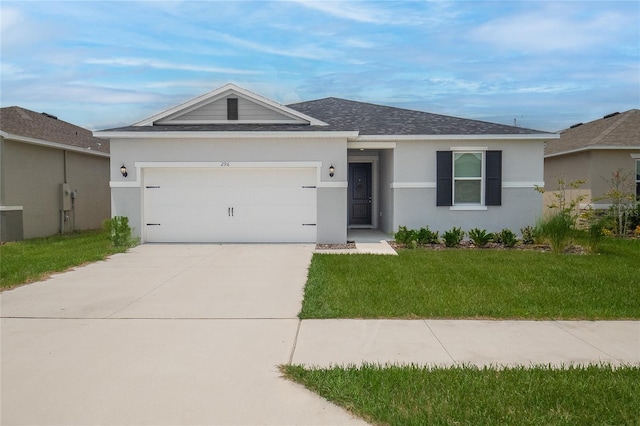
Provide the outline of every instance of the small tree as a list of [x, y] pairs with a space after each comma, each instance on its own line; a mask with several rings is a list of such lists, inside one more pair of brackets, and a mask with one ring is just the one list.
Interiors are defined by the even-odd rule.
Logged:
[[[580, 215], [580, 203], [586, 198], [586, 194], [579, 194], [573, 197], [569, 191], [574, 190], [578, 190], [587, 181], [583, 180], [578, 180], [567, 182], [565, 177], [558, 178], [558, 188], [553, 194], [555, 200], [547, 207], [551, 210], [551, 214], [539, 221], [537, 228], [539, 232], [548, 239], [554, 252], [559, 253], [571, 244], [575, 231], [577, 221]], [[544, 188], [537, 186], [534, 188], [541, 193], [545, 192]]]
[[631, 217], [634, 211], [636, 198], [635, 193], [635, 180], [631, 180], [632, 173], [623, 173], [623, 169], [618, 169], [612, 173], [611, 177], [608, 181], [609, 185], [609, 190], [602, 196], [596, 200], [608, 200], [612, 204], [609, 210], [609, 214], [615, 225], [615, 232], [621, 237], [625, 236], [628, 231]]

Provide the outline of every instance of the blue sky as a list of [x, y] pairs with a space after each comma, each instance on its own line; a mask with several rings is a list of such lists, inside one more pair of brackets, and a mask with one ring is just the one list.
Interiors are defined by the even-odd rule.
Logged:
[[66, 121], [95, 130], [128, 125], [231, 82], [283, 104], [332, 96], [507, 124], [554, 132], [611, 113], [640, 107], [640, 2], [636, 1], [278, 1], [19, 1], [1, 0], [0, 104], [51, 113]]

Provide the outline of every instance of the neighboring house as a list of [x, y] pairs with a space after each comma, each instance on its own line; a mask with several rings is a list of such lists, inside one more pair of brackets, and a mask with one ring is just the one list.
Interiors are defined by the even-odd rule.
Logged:
[[426, 226], [442, 232], [455, 226], [493, 231], [509, 228], [518, 233], [521, 227], [534, 224], [541, 213], [541, 195], [534, 190], [534, 185], [543, 185], [543, 142], [558, 135], [527, 129], [335, 98], [328, 98], [284, 106], [239, 87], [232, 83], [128, 127], [100, 131], [93, 134], [111, 141], [111, 179], [113, 214], [128, 217], [136, 235], [144, 242], [296, 242], [345, 243], [348, 228], [375, 228], [391, 234], [401, 225], [416, 228]]
[[[582, 180], [587, 181], [579, 189], [570, 193], [571, 198], [580, 195], [585, 196], [581, 207], [591, 205], [595, 208], [607, 208], [611, 200], [601, 199], [610, 188], [613, 173], [620, 169], [623, 176], [628, 176], [628, 191], [640, 196], [640, 110], [633, 109], [622, 113], [615, 113], [585, 124], [580, 123], [562, 132], [560, 138], [547, 143], [545, 149], [545, 189], [552, 192], [557, 189], [559, 179], [563, 179], [567, 182]], [[547, 205], [553, 200], [553, 196], [546, 195], [544, 200]]]
[[102, 221], [110, 217], [109, 161], [109, 142], [93, 137], [91, 131], [60, 120], [49, 114], [39, 113], [15, 106], [0, 109], [0, 240], [4, 242], [46, 236], [78, 230], [100, 228]]

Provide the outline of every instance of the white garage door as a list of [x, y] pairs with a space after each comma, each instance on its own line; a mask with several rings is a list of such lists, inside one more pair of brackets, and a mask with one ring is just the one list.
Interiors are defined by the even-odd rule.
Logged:
[[144, 213], [145, 241], [150, 242], [316, 242], [316, 170], [312, 168], [239, 168], [221, 167], [217, 168], [149, 168], [144, 170]]

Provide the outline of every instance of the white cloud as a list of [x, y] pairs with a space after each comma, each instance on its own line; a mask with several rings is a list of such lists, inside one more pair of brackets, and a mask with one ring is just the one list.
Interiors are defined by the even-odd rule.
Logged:
[[322, 48], [309, 43], [299, 47], [274, 47], [271, 45], [250, 41], [227, 34], [216, 33], [218, 37], [234, 45], [262, 53], [271, 54], [288, 57], [299, 58], [304, 59], [323, 60], [331, 59], [335, 58], [336, 54], [334, 50]]
[[516, 15], [504, 16], [486, 23], [471, 31], [472, 39], [491, 44], [499, 48], [526, 52], [581, 51], [590, 47], [607, 43], [611, 34], [617, 32], [621, 26], [633, 25], [624, 14], [615, 12], [595, 13], [585, 16], [584, 11], [578, 13], [567, 3], [541, 3], [533, 3], [541, 6], [540, 10], [530, 11]]
[[122, 58], [102, 59], [87, 59], [84, 63], [96, 65], [103, 65], [129, 67], [147, 67], [159, 69], [174, 70], [198, 72], [219, 73], [250, 74], [260, 74], [260, 71], [230, 68], [210, 67], [168, 62], [142, 58], [134, 58], [120, 57]]
[[388, 16], [382, 11], [369, 7], [363, 7], [362, 3], [354, 2], [332, 1], [321, 1], [293, 0], [298, 4], [339, 18], [351, 20], [359, 22], [368, 23], [381, 24], [388, 23]]

